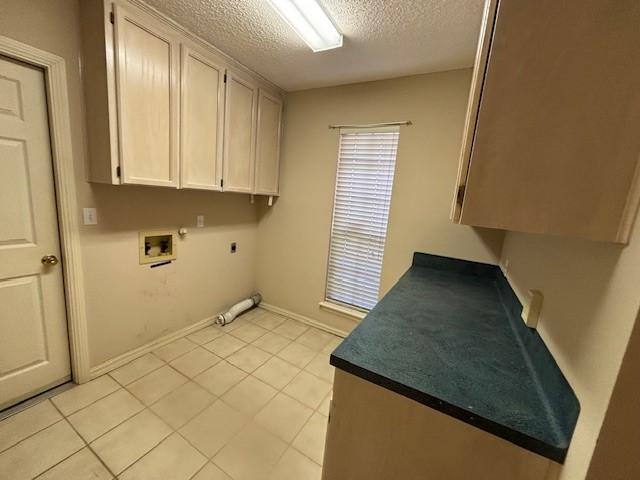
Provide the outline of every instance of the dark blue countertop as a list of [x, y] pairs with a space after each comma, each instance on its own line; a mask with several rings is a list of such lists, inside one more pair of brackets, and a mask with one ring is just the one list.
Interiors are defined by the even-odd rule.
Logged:
[[350, 335], [332, 353], [330, 363], [334, 366], [496, 435], [522, 447], [558, 462], [564, 461], [580, 408], [576, 396], [537, 332], [527, 327], [520, 318], [521, 305], [498, 266], [416, 253], [411, 267]]

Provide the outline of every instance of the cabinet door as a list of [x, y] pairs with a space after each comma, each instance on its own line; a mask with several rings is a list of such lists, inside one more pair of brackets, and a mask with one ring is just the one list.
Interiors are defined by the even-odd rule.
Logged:
[[254, 194], [278, 195], [279, 164], [281, 129], [282, 101], [260, 89], [259, 93], [256, 150], [255, 185]]
[[222, 167], [224, 110], [224, 68], [213, 59], [199, 53], [183, 44], [182, 50], [181, 115], [180, 137], [181, 141], [180, 167], [181, 173], [181, 187], [186, 188], [210, 190], [221, 190]]
[[637, 185], [640, 143], [640, 37], [638, 30], [640, 3], [636, 0], [620, 0], [612, 4], [598, 0], [585, 0], [578, 2], [499, 0], [498, 7], [473, 141], [460, 219], [462, 223], [525, 232], [575, 235], [597, 240], [626, 242], [640, 196]]
[[177, 163], [178, 157], [178, 97], [179, 43], [170, 31], [161, 23], [140, 11], [114, 4], [115, 21], [116, 75], [120, 162], [122, 183], [178, 187]]
[[227, 72], [227, 81], [225, 109], [223, 178], [225, 191], [249, 193], [253, 193], [255, 158], [256, 121], [258, 88], [252, 83], [236, 76], [232, 72]]

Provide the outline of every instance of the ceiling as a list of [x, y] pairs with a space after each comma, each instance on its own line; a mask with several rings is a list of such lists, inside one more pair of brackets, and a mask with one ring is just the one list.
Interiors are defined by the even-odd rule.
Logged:
[[484, 2], [480, 0], [320, 0], [344, 36], [344, 47], [314, 54], [265, 0], [146, 0], [146, 2], [285, 90], [289, 91], [470, 67], [473, 62]]

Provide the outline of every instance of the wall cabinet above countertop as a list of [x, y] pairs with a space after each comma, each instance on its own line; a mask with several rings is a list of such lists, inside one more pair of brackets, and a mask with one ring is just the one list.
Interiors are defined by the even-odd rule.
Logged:
[[452, 218], [457, 223], [533, 233], [572, 235], [597, 240], [626, 243], [640, 200], [639, 175], [640, 149], [640, 37], [638, 30], [640, 3], [635, 0], [621, 0], [612, 4], [598, 0], [587, 0], [580, 2], [487, 0], [472, 84]]
[[84, 0], [81, 5], [84, 50], [83, 69], [86, 97], [89, 146], [89, 181], [101, 183], [155, 186], [272, 195], [278, 195], [279, 162], [283, 92], [205, 42], [138, 0]]

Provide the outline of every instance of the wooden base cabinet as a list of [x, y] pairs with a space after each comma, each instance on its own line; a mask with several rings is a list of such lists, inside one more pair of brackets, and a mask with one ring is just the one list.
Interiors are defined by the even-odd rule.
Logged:
[[520, 480], [544, 480], [549, 472], [551, 461], [467, 424], [346, 372], [336, 369], [332, 402], [326, 442], [322, 480], [495, 480], [499, 479]]
[[274, 195], [278, 194], [278, 177], [282, 92], [229, 57], [138, 0], [82, 0], [81, 5], [83, 37], [83, 72], [85, 83], [89, 148], [90, 182], [143, 185]]
[[525, 1], [515, 0], [488, 0], [475, 64], [452, 218], [458, 223], [525, 232], [579, 236], [602, 241], [627, 242], [640, 199], [640, 34], [640, 4], [637, 0], [562, 2], [554, 0]]

